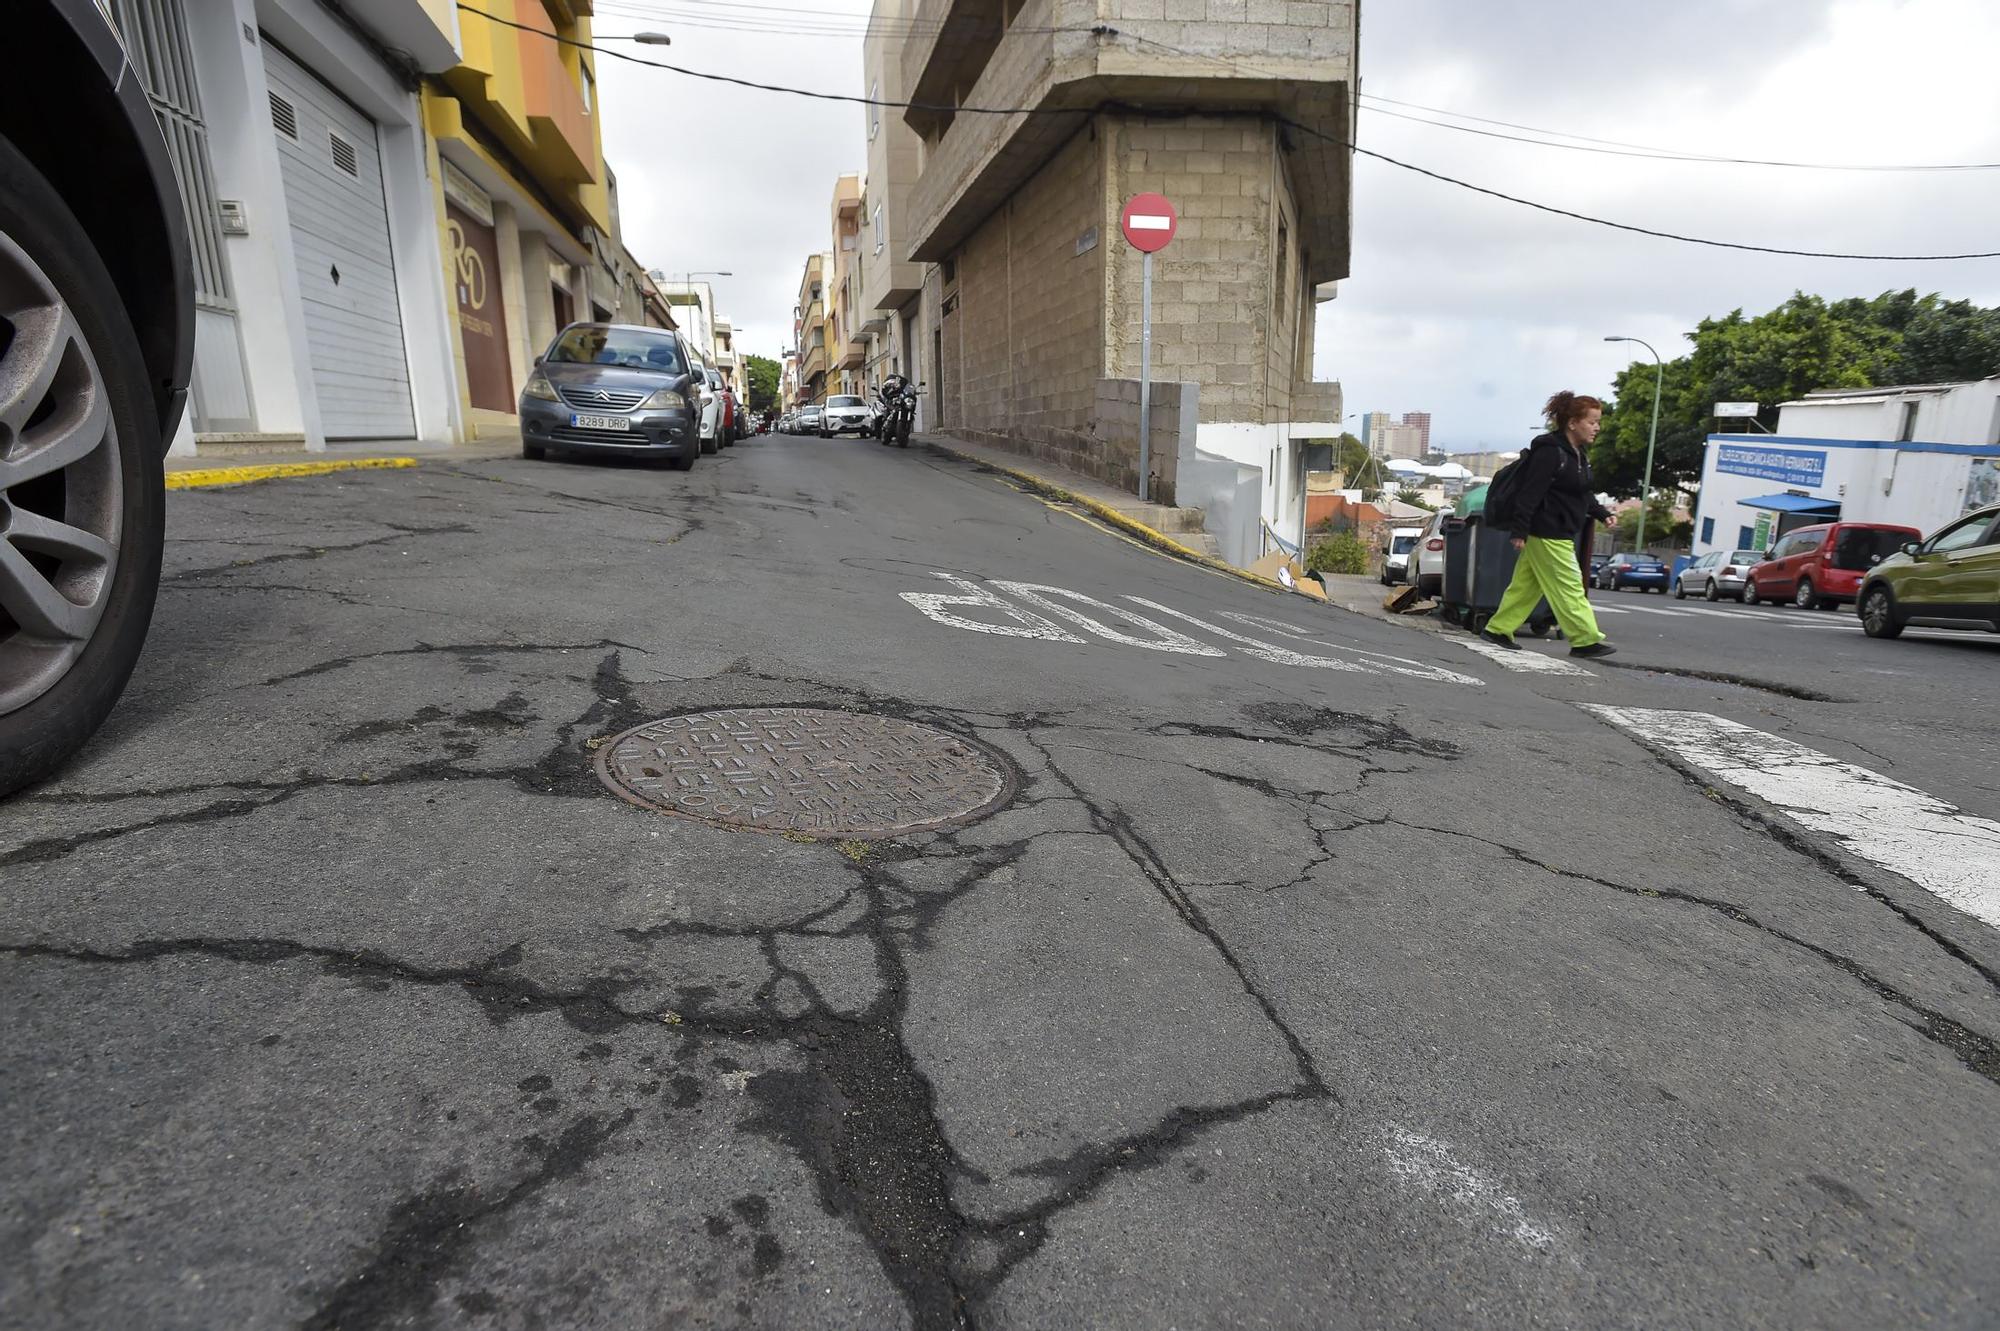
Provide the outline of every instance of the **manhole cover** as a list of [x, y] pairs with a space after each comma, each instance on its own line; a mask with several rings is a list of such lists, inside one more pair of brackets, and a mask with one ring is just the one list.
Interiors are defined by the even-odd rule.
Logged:
[[634, 728], [598, 749], [599, 778], [623, 797], [645, 807], [748, 828], [864, 838], [887, 837], [965, 821], [993, 811], [1013, 795], [1013, 782], [1003, 759], [937, 728], [874, 715], [805, 708], [756, 708], [726, 710], [666, 718]]

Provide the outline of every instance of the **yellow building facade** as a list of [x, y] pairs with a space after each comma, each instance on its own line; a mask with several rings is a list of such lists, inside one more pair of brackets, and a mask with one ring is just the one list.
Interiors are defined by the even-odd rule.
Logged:
[[485, 0], [479, 7], [518, 26], [459, 9], [461, 63], [426, 82], [422, 100], [439, 220], [439, 249], [453, 313], [452, 340], [466, 436], [504, 434], [516, 428], [517, 395], [535, 360], [560, 328], [573, 320], [613, 318], [619, 306], [619, 253], [614, 237], [610, 180], [603, 156], [588, 0]]

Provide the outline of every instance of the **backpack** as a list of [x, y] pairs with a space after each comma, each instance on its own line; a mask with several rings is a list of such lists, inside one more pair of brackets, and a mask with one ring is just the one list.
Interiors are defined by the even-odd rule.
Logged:
[[1482, 510], [1482, 524], [1487, 528], [1511, 529], [1516, 521], [1515, 505], [1521, 479], [1529, 453], [1524, 450], [1520, 457], [1500, 468], [1489, 483]]

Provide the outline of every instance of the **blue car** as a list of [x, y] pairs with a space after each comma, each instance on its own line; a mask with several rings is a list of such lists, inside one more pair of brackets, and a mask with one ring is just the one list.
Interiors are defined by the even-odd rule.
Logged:
[[1596, 584], [1601, 589], [1616, 591], [1631, 587], [1665, 593], [1669, 587], [1670, 575], [1666, 564], [1649, 554], [1625, 553], [1608, 556], [1598, 570]]

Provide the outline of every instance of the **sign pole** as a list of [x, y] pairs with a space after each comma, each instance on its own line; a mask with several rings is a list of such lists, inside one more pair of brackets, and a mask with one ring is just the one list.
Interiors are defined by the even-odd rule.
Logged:
[[1150, 360], [1153, 269], [1153, 252], [1147, 251], [1143, 256], [1142, 301], [1142, 331], [1139, 396], [1139, 496], [1142, 502], [1150, 502]]

